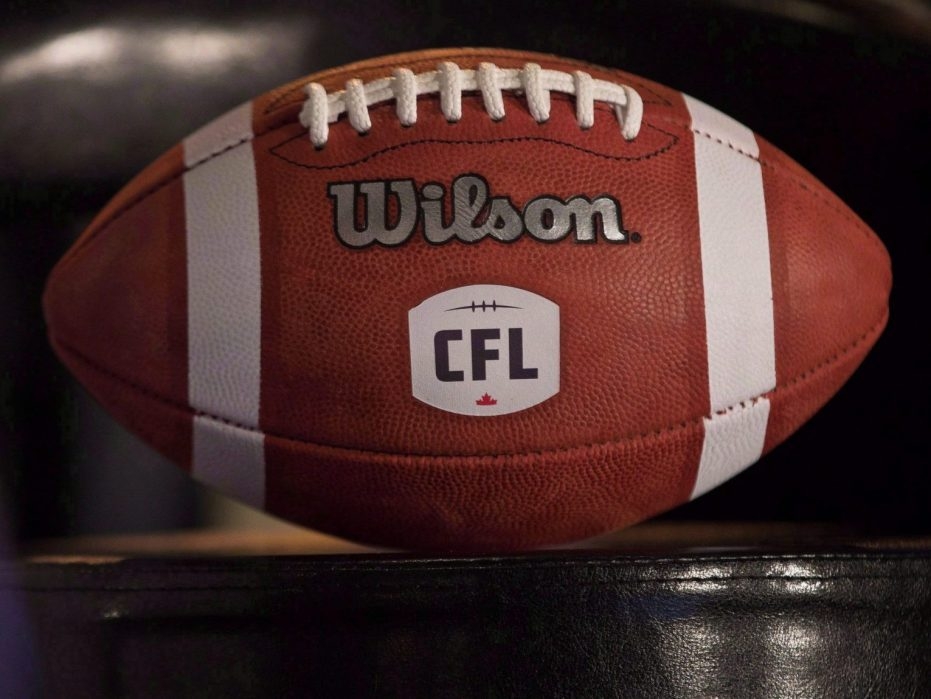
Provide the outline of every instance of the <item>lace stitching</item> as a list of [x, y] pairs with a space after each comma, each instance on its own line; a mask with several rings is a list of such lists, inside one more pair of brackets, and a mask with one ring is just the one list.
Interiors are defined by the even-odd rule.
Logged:
[[613, 105], [623, 138], [629, 141], [638, 135], [643, 117], [643, 102], [637, 91], [628, 86], [597, 79], [582, 71], [570, 73], [545, 69], [534, 63], [528, 63], [521, 69], [504, 69], [487, 62], [481, 63], [477, 70], [464, 69], [449, 61], [440, 63], [435, 71], [416, 74], [405, 68], [394, 69], [392, 76], [365, 83], [358, 79], [349, 79], [344, 90], [328, 93], [318, 82], [306, 85], [307, 98], [300, 114], [300, 123], [308, 129], [311, 142], [320, 149], [328, 141], [329, 125], [335, 122], [346, 113], [350, 126], [363, 135], [372, 128], [368, 107], [394, 99], [398, 121], [407, 128], [417, 122], [417, 96], [427, 94], [438, 94], [443, 115], [450, 123], [462, 119], [462, 92], [480, 92], [485, 110], [494, 121], [505, 118], [503, 91], [520, 92], [525, 96], [529, 112], [539, 124], [549, 120], [551, 108], [550, 93], [554, 91], [575, 96], [576, 119], [581, 129], [590, 129], [594, 124], [594, 102], [604, 102]]

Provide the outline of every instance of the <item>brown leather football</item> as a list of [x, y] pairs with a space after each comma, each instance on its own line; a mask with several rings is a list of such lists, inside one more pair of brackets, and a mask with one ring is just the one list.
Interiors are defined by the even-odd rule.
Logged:
[[374, 59], [312, 75], [246, 103], [190, 136], [139, 174], [101, 212], [50, 275], [44, 301], [51, 342], [65, 365], [118, 420], [202, 481], [289, 520], [364, 542], [411, 548], [503, 549], [571, 541], [636, 522], [702, 494], [737, 473], [786, 438], [832, 396], [856, 368], [886, 325], [891, 274], [887, 252], [871, 230], [812, 175], [744, 126], [693, 98], [633, 75], [553, 56], [493, 49], [424, 51]]

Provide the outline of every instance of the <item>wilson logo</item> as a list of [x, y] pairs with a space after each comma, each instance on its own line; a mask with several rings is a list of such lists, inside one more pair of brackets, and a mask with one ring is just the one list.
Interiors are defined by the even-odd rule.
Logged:
[[624, 230], [620, 203], [610, 195], [602, 195], [592, 199], [579, 195], [566, 200], [550, 195], [535, 197], [519, 210], [508, 196], [490, 196], [489, 184], [480, 175], [466, 174], [454, 178], [449, 195], [441, 184], [427, 183], [419, 191], [412, 179], [384, 180], [328, 184], [328, 194], [333, 203], [335, 233], [341, 242], [352, 248], [363, 248], [371, 245], [398, 246], [409, 240], [420, 220], [426, 241], [438, 245], [455, 239], [472, 244], [488, 237], [505, 242], [514, 241], [526, 232], [533, 238], [545, 242], [556, 242], [571, 235], [579, 243], [593, 243], [599, 238], [613, 244], [639, 243], [640, 234]]
[[451, 412], [468, 415], [502, 415], [531, 407], [555, 395], [559, 389], [559, 310], [557, 304], [529, 291], [501, 285], [473, 285], [449, 290], [430, 297], [409, 312], [412, 391], [414, 397], [430, 405]]

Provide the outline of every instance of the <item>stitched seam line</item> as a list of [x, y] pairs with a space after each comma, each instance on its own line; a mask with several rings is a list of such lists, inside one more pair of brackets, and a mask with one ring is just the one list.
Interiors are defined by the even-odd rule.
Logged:
[[232, 150], [249, 142], [254, 140], [254, 136], [244, 136], [237, 141], [226, 145], [216, 151], [212, 151], [207, 155], [192, 163], [191, 166], [185, 166], [185, 170], [181, 175], [173, 177], [172, 180], [177, 179], [187, 172], [189, 172], [212, 159], [228, 151]]
[[[821, 202], [855, 227], [868, 238], [873, 245], [883, 250], [881, 243], [872, 231], [857, 217], [851, 215], [850, 211], [841, 206], [835, 201], [808, 186], [804, 181], [787, 170], [778, 167], [775, 163], [762, 159], [758, 156], [748, 152], [735, 144], [712, 134], [698, 129], [690, 128], [693, 133], [715, 142], [759, 163], [761, 167], [766, 167], [788, 179], [810, 195]], [[673, 119], [671, 123], [677, 123]]]
[[[113, 213], [110, 219], [102, 223], [92, 236], [83, 241], [79, 246], [71, 249], [54, 270], [53, 274], [59, 274], [76, 259], [78, 255], [99, 238], [120, 218], [143, 201], [184, 176], [188, 172], [212, 159], [252, 141], [256, 138], [291, 125], [290, 119], [285, 125], [273, 125], [219, 151], [159, 183], [142, 192]], [[744, 156], [754, 160], [762, 166], [768, 167], [786, 177], [803, 191], [827, 206], [857, 227], [878, 250], [884, 251], [882, 244], [865, 224], [827, 198], [811, 189], [800, 179], [777, 165], [754, 156], [738, 148], [733, 144], [697, 130], [689, 129], [694, 133], [713, 140], [728, 147]], [[663, 131], [657, 127], [644, 121], [645, 126]], [[671, 122], [682, 127], [677, 121]]]
[[[170, 185], [198, 167], [223, 154], [247, 144], [264, 135], [293, 126], [293, 122], [289, 119], [283, 124], [273, 124], [255, 133], [212, 153], [196, 162], [190, 167], [185, 166], [181, 171], [139, 193], [114, 212], [108, 220], [101, 223], [97, 230], [89, 237], [72, 248], [53, 270], [53, 274], [59, 274], [65, 269], [116, 222], [133, 208]], [[676, 139], [676, 143], [668, 145], [665, 149], [651, 154], [656, 155], [674, 147], [679, 140], [676, 136], [644, 121], [644, 126], [655, 129]], [[600, 154], [558, 141], [553, 142], [594, 155]], [[286, 162], [299, 165], [275, 153], [273, 148], [271, 154]], [[306, 129], [302, 129], [301, 135], [306, 136]], [[617, 156], [604, 155], [600, 157], [612, 158]], [[603, 108], [603, 105], [596, 105], [596, 109]], [[396, 148], [413, 143], [394, 146]], [[277, 148], [284, 144], [278, 144]]]
[[[97, 372], [163, 404], [197, 416], [202, 416], [239, 429], [288, 442], [358, 455], [388, 458], [417, 459], [425, 458], [434, 459], [499, 460], [532, 455], [550, 456], [613, 448], [633, 442], [658, 438], [668, 434], [697, 428], [710, 415], [705, 415], [660, 428], [603, 442], [597, 442], [556, 449], [489, 454], [460, 454], [408, 453], [368, 450], [311, 441], [260, 430], [257, 426], [246, 425], [199, 410], [194, 410], [191, 406], [162, 395], [114, 373], [100, 365], [66, 342], [50, 338], [52, 342]], [[762, 398], [790, 389], [845, 358], [879, 329], [886, 321], [888, 314], [887, 309], [878, 321], [852, 342], [827, 359], [767, 392], [728, 407], [715, 414], [722, 414], [754, 403]]]
[[304, 133], [287, 140], [269, 150], [273, 156], [291, 165], [310, 170], [331, 170], [354, 166], [367, 162], [384, 154], [414, 146], [426, 144], [471, 145], [483, 145], [496, 143], [543, 142], [569, 148], [595, 157], [617, 161], [630, 162], [644, 161], [666, 153], [678, 144], [679, 138], [673, 134], [651, 125], [644, 125], [670, 137], [672, 141], [661, 148], [640, 156], [616, 156], [586, 149], [576, 145], [544, 137], [527, 136], [481, 140], [459, 140], [423, 139], [399, 144], [376, 151], [356, 160], [332, 165], [314, 165], [298, 162], [288, 158], [276, 151], [297, 138], [307, 138]]

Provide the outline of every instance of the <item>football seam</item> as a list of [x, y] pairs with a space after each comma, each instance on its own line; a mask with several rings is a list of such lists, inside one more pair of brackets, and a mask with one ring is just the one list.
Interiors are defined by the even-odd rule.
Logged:
[[409, 147], [426, 144], [475, 145], [485, 145], [497, 143], [541, 142], [566, 147], [592, 156], [616, 161], [631, 162], [640, 162], [659, 156], [676, 147], [679, 142], [679, 137], [656, 126], [647, 124], [651, 128], [670, 137], [672, 141], [658, 149], [639, 156], [613, 155], [586, 149], [580, 146], [551, 138], [534, 136], [501, 137], [484, 140], [469, 140], [421, 139], [394, 145], [370, 153], [356, 160], [330, 165], [315, 165], [298, 162], [283, 155], [276, 151], [294, 140], [306, 138], [304, 133], [291, 137], [268, 149], [269, 154], [291, 165], [314, 171], [339, 169], [363, 164], [379, 156]]
[[262, 430], [257, 426], [248, 425], [204, 411], [195, 409], [190, 405], [163, 395], [122, 376], [102, 366], [72, 345], [50, 334], [50, 342], [80, 361], [96, 372], [156, 401], [194, 416], [201, 416], [245, 431], [280, 440], [308, 446], [367, 456], [415, 459], [496, 460], [530, 456], [549, 456], [590, 450], [605, 449], [659, 438], [668, 434], [697, 428], [706, 419], [754, 404], [762, 399], [792, 388], [844, 359], [869, 338], [880, 331], [888, 319], [889, 312], [887, 306], [879, 320], [851, 342], [841, 348], [834, 354], [792, 378], [759, 395], [748, 398], [713, 413], [687, 419], [673, 424], [610, 440], [558, 448], [498, 453], [451, 454], [437, 453], [413, 453], [382, 451], [322, 443]]
[[[79, 238], [72, 249], [60, 262], [52, 274], [59, 274], [77, 259], [89, 246], [102, 237], [107, 230], [123, 216], [150, 197], [183, 177], [189, 172], [219, 156], [253, 141], [257, 138], [288, 127], [292, 125], [289, 119], [288, 123], [268, 127], [227, 146], [187, 167], [175, 174], [141, 192], [111, 214], [109, 219], [101, 223], [94, 233], [83, 241]], [[778, 164], [753, 155], [741, 149], [734, 144], [676, 121], [657, 117], [661, 120], [673, 123], [684, 129], [725, 146], [784, 177], [804, 192], [832, 210], [850, 223], [867, 238], [874, 247], [885, 255], [885, 248], [874, 232], [845, 206], [841, 205], [808, 186], [797, 176], [786, 168]], [[644, 124], [663, 131], [658, 127], [644, 120]]]
[[[692, 133], [713, 141], [757, 162], [762, 167], [767, 167], [775, 173], [785, 177], [804, 191], [841, 216], [867, 237], [868, 241], [882, 253], [886, 252], [881, 240], [862, 220], [839, 200], [831, 199], [823, 193], [811, 187], [802, 179], [793, 174], [789, 169], [779, 165], [775, 161], [765, 160], [761, 157], [743, 149], [732, 142], [721, 138], [711, 133], [689, 127]], [[822, 188], [830, 192], [823, 184]], [[837, 197], [832, 192], [831, 197]]]

